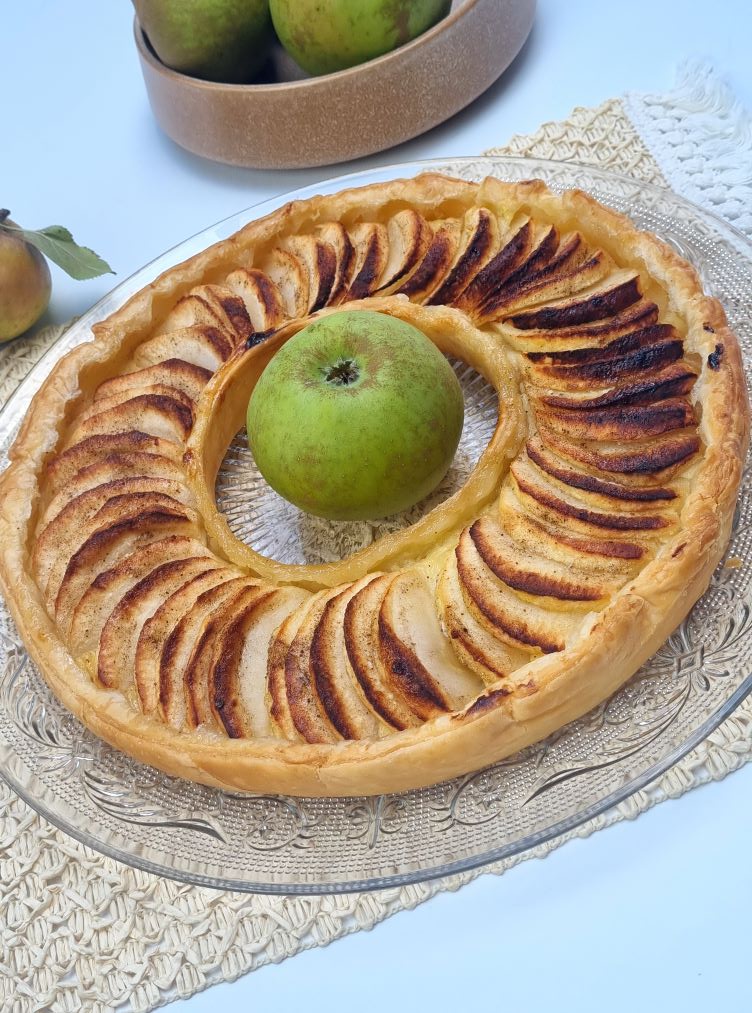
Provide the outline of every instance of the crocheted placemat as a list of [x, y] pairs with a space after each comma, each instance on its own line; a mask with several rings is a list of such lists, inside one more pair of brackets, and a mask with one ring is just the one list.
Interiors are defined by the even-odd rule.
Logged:
[[[375, 924], [397, 911], [411, 908], [440, 891], [457, 889], [481, 871], [420, 885], [365, 894], [298, 898], [251, 895], [186, 886], [126, 867], [83, 846], [46, 823], [0, 781], [0, 1009], [13, 1013], [43, 1010], [53, 1013], [140, 1013], [248, 971]], [[752, 184], [741, 168], [750, 164], [751, 120], [717, 76], [705, 66], [689, 65], [682, 69], [677, 87], [664, 95], [628, 95], [591, 109], [578, 108], [563, 122], [545, 124], [533, 136], [517, 137], [492, 152], [585, 162], [666, 186], [724, 216], [752, 238]], [[545, 845], [482, 871], [500, 873], [524, 859], [542, 856], [575, 835], [580, 838], [712, 779], [720, 779], [752, 758], [752, 700], [748, 700], [705, 741], [654, 783], [602, 816]], [[0, 401], [4, 401], [61, 331], [50, 328], [0, 349]]]

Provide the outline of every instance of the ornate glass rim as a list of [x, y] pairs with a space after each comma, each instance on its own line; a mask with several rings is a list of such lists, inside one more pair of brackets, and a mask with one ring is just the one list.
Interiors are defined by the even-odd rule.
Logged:
[[[24, 801], [62, 831], [109, 857], [149, 872], [198, 885], [253, 892], [298, 894], [335, 893], [402, 885], [473, 869], [529, 849], [572, 830], [642, 790], [706, 738], [752, 690], [752, 674], [739, 674], [733, 689], [680, 739], [655, 758], [648, 750], [643, 767], [624, 769], [624, 779], [612, 790], [605, 791], [571, 811], [554, 813], [551, 819], [521, 835], [447, 857], [400, 864], [397, 854], [378, 857], [379, 833], [384, 826], [385, 806], [400, 812], [399, 827], [408, 834], [420, 832], [409, 822], [412, 792], [373, 800], [346, 800], [351, 808], [361, 806], [358, 818], [367, 831], [339, 841], [346, 850], [357, 841], [373, 851], [376, 864], [363, 875], [348, 875], [343, 868], [325, 876], [313, 873], [305, 859], [311, 853], [301, 846], [289, 873], [278, 876], [260, 866], [256, 874], [228, 868], [216, 860], [187, 862], [150, 842], [149, 830], [159, 831], [159, 818], [129, 818], [127, 809], [117, 814], [118, 832], [105, 824], [81, 826], [82, 814], [53, 791], [5, 739], [0, 721], [0, 775]], [[329, 179], [256, 204], [193, 236], [140, 269], [80, 318], [32, 369], [0, 411], [0, 440], [5, 450], [31, 398], [58, 355], [89, 337], [90, 326], [108, 315], [163, 270], [235, 231], [248, 221], [268, 213], [290, 200], [432, 170], [478, 178], [487, 172], [516, 180], [538, 175], [555, 188], [580, 186], [603, 200], [623, 194], [637, 206], [663, 207], [684, 215], [708, 235], [719, 237], [749, 272], [752, 268], [752, 246], [743, 234], [716, 216], [667, 191], [625, 176], [576, 163], [506, 156], [435, 159], [388, 165]], [[458, 800], [468, 784], [504, 772], [500, 782], [503, 795], [504, 777], [518, 758], [446, 785], [454, 820]], [[636, 760], [647, 745], [654, 746], [664, 727], [643, 744], [610, 759], [606, 756], [591, 769], [615, 768], [625, 758]], [[305, 801], [264, 796], [230, 796], [226, 799], [297, 807]], [[466, 828], [470, 845], [471, 828], [489, 825], [497, 813], [473, 823], [457, 819], [453, 825]], [[557, 787], [573, 784], [578, 772], [562, 770], [551, 780]], [[171, 823], [190, 833], [190, 815], [183, 811], [181, 821]], [[203, 821], [204, 841], [211, 839], [211, 821]], [[280, 854], [279, 848], [258, 848], [258, 855]], [[437, 833], [435, 823], [427, 828], [428, 834]]]

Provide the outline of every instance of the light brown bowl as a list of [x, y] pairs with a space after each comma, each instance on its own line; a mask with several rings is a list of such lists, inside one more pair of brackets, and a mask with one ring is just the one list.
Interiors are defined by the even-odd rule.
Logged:
[[[389, 148], [432, 128], [469, 104], [493, 83], [517, 55], [532, 27], [536, 0], [456, 0], [449, 15], [422, 36], [392, 52], [348, 70], [317, 77], [260, 84], [236, 85], [208, 82], [170, 70], [156, 57], [136, 19], [134, 30], [145, 83], [154, 114], [166, 134], [189, 151], [217, 161], [257, 168], [300, 168], [345, 161]], [[295, 73], [279, 48], [273, 57], [276, 76], [285, 77]]]

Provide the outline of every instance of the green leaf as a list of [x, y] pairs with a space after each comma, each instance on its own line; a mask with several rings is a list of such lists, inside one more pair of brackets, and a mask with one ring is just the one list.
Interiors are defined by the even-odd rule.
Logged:
[[109, 265], [92, 250], [76, 244], [70, 231], [64, 227], [57, 225], [38, 230], [18, 230], [25, 241], [31, 244], [76, 280], [84, 280], [100, 276], [106, 273], [114, 273]]

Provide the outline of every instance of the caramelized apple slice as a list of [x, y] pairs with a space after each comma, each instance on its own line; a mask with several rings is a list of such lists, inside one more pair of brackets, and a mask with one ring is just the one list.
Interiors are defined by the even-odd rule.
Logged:
[[350, 283], [343, 297], [344, 301], [366, 299], [377, 290], [388, 260], [388, 239], [386, 226], [375, 223], [362, 223], [349, 228], [349, 237], [355, 254]]
[[270, 642], [275, 629], [310, 595], [299, 589], [286, 587], [269, 591], [249, 604], [234, 617], [225, 628], [212, 671], [210, 683], [211, 706], [217, 721], [231, 738], [266, 737], [272, 735], [273, 731], [266, 701], [267, 664]]
[[391, 582], [380, 607], [378, 622], [378, 643], [384, 677], [404, 698], [418, 717], [426, 721], [444, 712], [461, 709], [481, 691], [482, 686], [477, 677], [459, 664], [438, 622], [434, 599], [422, 574], [414, 570], [401, 573]]
[[77, 415], [76, 421], [78, 425], [82, 424], [98, 414], [110, 411], [121, 405], [125, 405], [134, 398], [147, 396], [157, 398], [168, 398], [183, 406], [193, 416], [194, 403], [188, 396], [178, 389], [162, 384], [156, 384], [151, 386], [134, 388], [114, 393], [105, 398], [94, 401]]
[[66, 442], [65, 449], [93, 435], [107, 435], [137, 428], [146, 433], [179, 444], [184, 444], [193, 426], [193, 411], [172, 396], [150, 394], [136, 395], [125, 402], [107, 410], [103, 410], [75, 425]]
[[282, 325], [287, 317], [282, 297], [276, 285], [263, 271], [251, 268], [240, 268], [230, 273], [226, 280], [227, 287], [242, 299], [247, 309], [253, 330], [251, 338], [266, 335]]
[[428, 304], [439, 305], [451, 305], [460, 295], [478, 273], [498, 252], [500, 240], [498, 218], [483, 207], [471, 209], [464, 215], [462, 231], [453, 263], [444, 279], [428, 300]]
[[261, 266], [279, 293], [287, 318], [298, 318], [307, 315], [310, 302], [310, 287], [307, 272], [298, 257], [286, 250], [277, 248], [273, 250]]
[[184, 536], [173, 535], [148, 544], [119, 560], [113, 567], [98, 574], [78, 602], [68, 617], [58, 616], [58, 621], [68, 641], [71, 654], [76, 658], [95, 650], [98, 644], [102, 627], [118, 602], [136, 583], [163, 563], [187, 558], [203, 558], [218, 568], [221, 564], [202, 543]]
[[384, 596], [395, 578], [394, 574], [383, 574], [370, 581], [353, 596], [346, 606], [343, 626], [345, 646], [349, 663], [368, 703], [382, 721], [396, 729], [415, 727], [421, 723], [402, 694], [384, 675], [380, 652], [378, 624], [379, 613]]
[[166, 598], [142, 627], [138, 639], [135, 654], [135, 683], [142, 709], [146, 714], [158, 711], [160, 698], [160, 661], [165, 642], [174, 628], [202, 593], [238, 576], [238, 571], [227, 567], [214, 566], [198, 572]]
[[396, 290], [396, 294], [405, 294], [414, 302], [424, 302], [441, 283], [446, 276], [455, 260], [455, 255], [459, 244], [462, 227], [457, 218], [431, 222], [433, 233], [431, 242], [420, 264]]
[[641, 296], [638, 273], [629, 269], [622, 269], [611, 273], [597, 285], [569, 297], [513, 314], [507, 318], [516, 328], [524, 330], [558, 328], [567, 328], [611, 317], [639, 300]]
[[293, 720], [288, 701], [286, 682], [286, 662], [292, 644], [309, 610], [316, 606], [318, 598], [314, 595], [305, 600], [286, 617], [274, 633], [270, 642], [267, 664], [266, 699], [272, 730], [283, 738], [293, 741], [301, 741], [301, 736]]
[[532, 247], [534, 231], [529, 217], [515, 223], [509, 234], [500, 239], [500, 248], [478, 272], [456, 299], [455, 306], [475, 316], [483, 304], [489, 301], [497, 290], [501, 288], [507, 279], [526, 259]]
[[412, 209], [406, 209], [392, 216], [387, 223], [387, 236], [388, 254], [377, 292], [381, 294], [387, 294], [399, 285], [405, 282], [423, 261], [433, 238], [433, 231], [424, 218]]
[[308, 282], [308, 302], [307, 313], [312, 313], [327, 304], [337, 273], [337, 264], [335, 250], [321, 239], [311, 235], [290, 236], [284, 240], [283, 247], [297, 257], [306, 273]]
[[251, 322], [242, 299], [223, 286], [207, 284], [198, 286], [186, 295], [179, 299], [162, 323], [152, 332], [157, 336], [186, 327], [197, 326], [215, 327], [227, 337], [233, 346], [244, 340], [251, 332]]
[[90, 466], [97, 466], [102, 459], [113, 454], [147, 453], [176, 463], [182, 461], [183, 449], [175, 443], [137, 430], [130, 430], [123, 432], [96, 435], [85, 439], [73, 445], [53, 458], [46, 466], [44, 476], [45, 488], [51, 495], [63, 489], [74, 480], [75, 475]]
[[452, 552], [448, 557], [440, 578], [437, 590], [437, 598], [443, 622], [450, 640], [451, 645], [461, 662], [474, 672], [488, 685], [501, 681], [504, 685], [509, 675], [529, 660], [529, 655], [515, 649], [497, 638], [475, 619], [462, 597], [457, 574], [457, 556]]
[[232, 353], [234, 347], [231, 338], [218, 327], [210, 325], [194, 325], [178, 329], [152, 337], [140, 344], [134, 353], [131, 365], [135, 368], [145, 368], [174, 358], [178, 358], [213, 373]]
[[701, 441], [695, 433], [671, 433], [645, 441], [641, 441], [627, 447], [619, 443], [590, 443], [564, 438], [544, 426], [539, 426], [539, 435], [545, 445], [564, 457], [598, 471], [619, 475], [620, 482], [630, 478], [646, 476], [666, 476], [683, 464], [701, 448]]
[[102, 685], [124, 691], [130, 688], [134, 679], [134, 662], [137, 645], [143, 626], [166, 599], [189, 581], [213, 567], [212, 561], [204, 557], [170, 561], [153, 570], [129, 590], [115, 607], [102, 628], [97, 659], [97, 676]]
[[177, 358], [172, 358], [150, 366], [118, 375], [101, 383], [97, 388], [94, 395], [95, 403], [128, 392], [137, 391], [142, 392], [151, 391], [156, 387], [166, 387], [180, 392], [186, 396], [191, 404], [195, 404], [199, 399], [212, 374], [209, 370]]
[[502, 335], [509, 346], [528, 355], [532, 359], [547, 360], [548, 356], [570, 352], [574, 355], [580, 355], [587, 349], [598, 351], [618, 339], [644, 330], [653, 326], [673, 330], [669, 325], [657, 325], [658, 307], [651, 301], [641, 298], [617, 313], [594, 322], [552, 329], [534, 329], [520, 330], [507, 323], [496, 322], [491, 326]]

